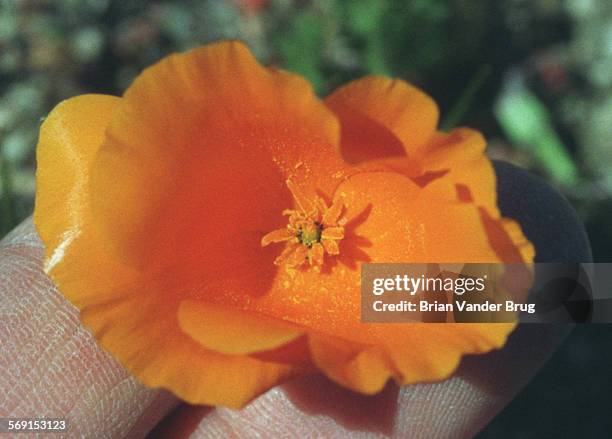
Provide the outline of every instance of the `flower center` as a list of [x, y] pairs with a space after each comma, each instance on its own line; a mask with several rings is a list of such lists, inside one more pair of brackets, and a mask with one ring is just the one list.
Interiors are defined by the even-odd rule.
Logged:
[[306, 246], [311, 247], [315, 243], [321, 242], [321, 237], [323, 229], [322, 225], [315, 221], [308, 221], [303, 225], [299, 227], [297, 235], [299, 242]]
[[263, 247], [273, 243], [287, 242], [286, 246], [282, 253], [276, 258], [275, 264], [296, 267], [306, 263], [318, 267], [323, 264], [325, 253], [331, 256], [338, 255], [340, 251], [338, 243], [344, 238], [344, 226], [346, 222], [346, 218], [340, 218], [345, 206], [340, 199], [335, 201], [328, 207], [324, 200], [318, 197], [313, 200], [306, 198], [296, 184], [288, 180], [287, 185], [294, 198], [297, 208], [283, 211], [283, 215], [288, 216], [288, 224], [283, 228], [275, 230], [265, 235], [260, 242]]

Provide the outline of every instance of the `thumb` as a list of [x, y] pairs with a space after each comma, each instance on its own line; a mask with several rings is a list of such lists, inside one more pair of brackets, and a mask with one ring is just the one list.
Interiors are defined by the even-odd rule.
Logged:
[[98, 347], [90, 333], [80, 325], [78, 311], [62, 297], [42, 270], [43, 247], [29, 219], [0, 242], [0, 417], [55, 418], [66, 418], [71, 437], [144, 437], [162, 417], [177, 404], [177, 400], [165, 391], [147, 389], [130, 376], [116, 361]]

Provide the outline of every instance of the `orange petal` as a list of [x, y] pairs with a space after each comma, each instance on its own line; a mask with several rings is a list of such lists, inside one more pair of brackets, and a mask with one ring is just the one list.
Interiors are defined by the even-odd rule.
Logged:
[[396, 325], [380, 324], [371, 324], [367, 327], [375, 342], [374, 346], [364, 346], [325, 335], [310, 335], [311, 355], [317, 366], [323, 370], [328, 377], [344, 386], [363, 393], [374, 393], [382, 389], [388, 378], [393, 378], [400, 386], [426, 381], [443, 380], [455, 371], [463, 355], [472, 353], [481, 353], [502, 347], [515, 324], [429, 324], [425, 325], [411, 324]]
[[470, 197], [475, 204], [486, 207], [489, 211], [498, 215], [495, 173], [491, 161], [484, 153], [486, 142], [482, 135], [477, 131], [466, 128], [459, 128], [447, 133], [438, 133], [427, 147], [422, 159], [423, 167], [426, 171], [448, 170], [444, 180], [436, 180], [431, 184], [452, 184], [455, 191], [458, 184], [468, 189]]
[[441, 200], [450, 201], [466, 201], [466, 196], [462, 197], [457, 189], [458, 185], [466, 191], [469, 201], [481, 206], [498, 215], [496, 192], [496, 179], [491, 160], [483, 153], [487, 143], [479, 132], [466, 128], [459, 128], [447, 133], [436, 133], [431, 140], [423, 149], [419, 160], [420, 166], [415, 172], [414, 159], [403, 157], [387, 158], [367, 163], [368, 167], [373, 168], [377, 166], [412, 177], [421, 186]]
[[[37, 194], [35, 216], [36, 226], [46, 247], [45, 271], [54, 281], [64, 296], [80, 309], [83, 323], [92, 330], [101, 345], [116, 358], [145, 385], [166, 388], [184, 400], [200, 404], [217, 404], [238, 407], [296, 372], [295, 366], [259, 360], [250, 357], [225, 355], [206, 350], [180, 330], [176, 317], [180, 296], [194, 284], [181, 284], [160, 273], [140, 272], [128, 267], [107, 251], [94, 226], [89, 205], [89, 176], [92, 163], [101, 144], [108, 121], [115, 112], [118, 99], [110, 96], [81, 96], [62, 103], [48, 115], [41, 130], [37, 152], [38, 165]], [[259, 237], [255, 241], [260, 255]]]
[[[483, 214], [482, 221], [492, 247], [503, 262], [533, 261], [534, 252], [533, 246], [525, 237], [517, 223], [507, 219], [500, 219], [500, 213], [497, 206], [496, 179], [492, 163], [484, 153], [486, 142], [479, 132], [466, 128], [459, 128], [447, 133], [437, 133], [424, 149], [424, 154], [421, 159], [423, 171], [432, 174], [439, 173], [424, 184], [424, 191], [430, 196], [439, 200], [454, 203], [458, 201], [472, 203], [480, 207]], [[384, 159], [369, 163], [369, 166], [379, 165], [390, 170], [411, 176], [413, 170], [412, 161], [406, 157]]]
[[289, 364], [280, 364], [258, 360], [248, 356], [223, 354], [204, 348], [179, 328], [177, 320], [178, 304], [160, 298], [163, 292], [148, 288], [148, 297], [124, 295], [121, 299], [81, 308], [81, 317], [84, 323], [97, 337], [100, 344], [122, 362], [127, 369], [147, 386], [166, 388], [185, 401], [195, 404], [211, 404], [240, 408], [266, 390], [293, 375], [297, 369]]
[[[92, 162], [104, 136], [104, 128], [112, 116], [120, 100], [114, 96], [96, 95], [83, 95], [61, 102], [44, 121], [40, 130], [40, 139], [37, 151], [37, 192], [34, 219], [38, 232], [46, 246], [47, 263], [53, 265], [65, 248], [80, 232], [86, 216], [87, 199], [90, 170], [89, 166]], [[78, 116], [79, 120], [77, 125], [74, 119]]]
[[342, 154], [349, 162], [356, 163], [391, 156], [407, 155], [410, 157], [418, 154], [434, 134], [439, 114], [436, 103], [427, 95], [415, 87], [401, 80], [378, 77], [367, 77], [352, 82], [340, 88], [326, 98], [325, 102], [339, 118], [341, 125], [341, 142]]
[[[325, 193], [331, 193], [343, 176], [344, 165], [337, 152], [338, 125], [334, 116], [316, 96], [306, 81], [294, 75], [262, 67], [240, 42], [227, 42], [212, 45], [166, 58], [143, 72], [127, 90], [107, 130], [107, 138], [99, 151], [92, 175], [92, 204], [97, 225], [119, 257], [140, 269], [167, 266], [178, 266], [188, 259], [192, 266], [213, 267], [217, 277], [220, 263], [216, 259], [219, 252], [228, 253], [224, 246], [226, 241], [244, 238], [243, 247], [258, 244], [264, 233], [285, 226], [277, 211], [291, 206], [294, 201], [284, 181], [291, 180], [309, 197], [314, 197], [314, 187]], [[238, 252], [232, 256], [244, 260], [244, 266], [257, 263]], [[223, 269], [230, 274], [235, 271], [230, 265]], [[250, 230], [253, 235], [240, 234]]]
[[300, 365], [300, 371], [306, 373], [316, 371], [311, 360], [311, 356], [308, 344], [308, 335], [304, 333], [304, 335], [294, 340], [289, 343], [272, 350], [258, 352], [250, 355], [251, 357], [270, 362], [298, 365]]
[[178, 312], [179, 324], [182, 330], [205, 348], [224, 354], [235, 355], [249, 354], [274, 349], [287, 344], [301, 335], [304, 332], [295, 326], [277, 319], [232, 308], [208, 303], [196, 300], [186, 300], [181, 302]]
[[502, 347], [515, 325], [508, 323], [462, 324], [435, 324], [410, 324], [396, 325], [382, 324], [372, 325], [371, 330], [391, 360], [394, 370], [398, 370], [395, 377], [399, 384], [405, 385], [425, 381], [431, 381], [445, 379], [456, 369], [462, 356], [466, 354], [481, 353]]
[[351, 215], [355, 216], [359, 212], [367, 212], [371, 205], [371, 210], [362, 223], [356, 226], [353, 232], [372, 241], [372, 247], [367, 249], [373, 261], [432, 262], [494, 262], [499, 260], [488, 244], [486, 233], [479, 220], [480, 214], [476, 206], [459, 203], [440, 202], [425, 191], [420, 190], [411, 180], [398, 174], [388, 173], [366, 173], [352, 177], [340, 186], [337, 193], [343, 196], [347, 207], [348, 229], [351, 223]]
[[387, 381], [393, 374], [391, 365], [386, 354], [378, 346], [365, 346], [353, 343], [327, 335], [311, 334], [309, 338], [310, 351], [314, 362], [329, 378], [353, 390], [363, 393], [372, 394], [381, 390]]
[[535, 250], [533, 245], [524, 235], [518, 223], [512, 220], [505, 218], [497, 219], [490, 215], [486, 209], [481, 208], [481, 217], [489, 237], [489, 241], [492, 247], [503, 261], [507, 263], [531, 263], [535, 255]]
[[522, 257], [522, 261], [530, 263], [533, 262], [535, 255], [535, 247], [527, 238], [524, 234], [520, 225], [516, 221], [506, 218], [501, 219], [502, 226], [512, 242], [519, 250]]
[[454, 372], [464, 354], [486, 352], [503, 346], [508, 335], [514, 329], [514, 324], [429, 324], [425, 325], [411, 324], [396, 325], [380, 324], [371, 324], [367, 327], [377, 343], [373, 346], [361, 345], [326, 335], [311, 334], [309, 338], [312, 358], [328, 377], [344, 386], [363, 393], [375, 393], [382, 389], [389, 378], [393, 378], [400, 386], [419, 382], [445, 379]]
[[[341, 145], [343, 155], [351, 162], [358, 163], [366, 161], [369, 169], [376, 169], [376, 164], [411, 177], [431, 176], [429, 190], [439, 195], [441, 199], [457, 200], [457, 188], [468, 188], [470, 197], [477, 205], [484, 206], [498, 217], [495, 188], [495, 175], [490, 161], [483, 153], [486, 143], [481, 134], [471, 129], [459, 128], [447, 133], [435, 132], [438, 118], [438, 110], [431, 98], [416, 88], [402, 81], [375, 77], [370, 77], [355, 81], [341, 88], [326, 99], [326, 103], [340, 119], [342, 132]], [[449, 174], [445, 180], [437, 178]]]
[[486, 141], [480, 132], [469, 128], [457, 128], [447, 133], [441, 132], [437, 132], [424, 147], [422, 158], [425, 167], [430, 170], [450, 168], [457, 164], [471, 161], [483, 155], [486, 145]]

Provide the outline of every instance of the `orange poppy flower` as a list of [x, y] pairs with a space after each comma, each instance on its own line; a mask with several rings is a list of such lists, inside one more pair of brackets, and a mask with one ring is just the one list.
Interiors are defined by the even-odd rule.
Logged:
[[402, 81], [368, 77], [349, 84], [321, 102], [305, 80], [295, 75], [259, 65], [243, 44], [227, 41], [169, 57], [142, 72], [121, 98], [101, 95], [81, 95], [59, 104], [44, 121], [39, 138], [35, 222], [46, 247], [45, 270], [68, 299], [80, 309], [82, 322], [93, 332], [100, 344], [146, 385], [167, 388], [188, 402], [240, 407], [274, 385], [293, 376], [319, 370], [338, 383], [361, 393], [377, 393], [390, 378], [401, 385], [448, 378], [464, 354], [485, 352], [503, 345], [513, 324], [367, 324], [360, 322], [360, 265], [364, 262], [464, 262], [531, 261], [534, 252], [516, 224], [500, 217], [495, 198], [495, 178], [480, 134], [462, 128], [447, 134], [436, 131], [438, 110], [431, 98]]

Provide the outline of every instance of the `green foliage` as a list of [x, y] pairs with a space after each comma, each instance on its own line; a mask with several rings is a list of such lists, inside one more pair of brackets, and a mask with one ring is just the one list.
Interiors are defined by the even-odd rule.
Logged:
[[[259, 3], [238, 0], [86, 0], [28, 1], [0, 0], [0, 162], [2, 166], [1, 220], [5, 231], [31, 212], [34, 188], [34, 151], [40, 120], [61, 100], [77, 94], [91, 92], [120, 94], [142, 69], [171, 52], [184, 50], [215, 40], [233, 38], [244, 40], [262, 62], [300, 73], [308, 79], [322, 96], [345, 82], [371, 73], [405, 78], [431, 93], [440, 106], [445, 130], [463, 123], [482, 130], [489, 138], [496, 154], [543, 172], [565, 187], [597, 177], [612, 194], [609, 114], [612, 77], [606, 36], [610, 36], [612, 9], [606, 2], [557, 1], [537, 0], [530, 2], [469, 0], [271, 0]], [[542, 53], [551, 52], [568, 78], [584, 78], [584, 82], [569, 82], [564, 90], [543, 82], [536, 68]], [[505, 87], [507, 72], [518, 68], [527, 81], [521, 88]], [[575, 23], [575, 31], [570, 40], [559, 31], [559, 23]], [[578, 172], [575, 160], [583, 160], [589, 168]]]
[[325, 80], [322, 71], [322, 61], [323, 55], [321, 52], [324, 47], [324, 26], [322, 20], [310, 11], [303, 11], [298, 13], [292, 21], [291, 26], [280, 38], [276, 37], [280, 55], [282, 56], [284, 67], [289, 70], [299, 73], [307, 78], [313, 85], [316, 90], [322, 90]]
[[484, 83], [491, 73], [491, 67], [488, 65], [483, 65], [474, 76], [466, 87], [449, 112], [443, 117], [443, 121], [441, 124], [441, 128], [446, 131], [456, 127], [461, 123], [463, 118], [468, 112], [473, 104], [477, 94], [481, 89]]
[[539, 164], [556, 183], [569, 187], [575, 185], [578, 180], [578, 171], [573, 161], [551, 123], [550, 113], [538, 98], [525, 87], [519, 79], [514, 79], [500, 97], [495, 110], [496, 116], [512, 142], [518, 147], [528, 149], [536, 158]]
[[343, 3], [347, 20], [347, 30], [352, 33], [355, 37], [362, 39], [363, 43], [363, 62], [368, 73], [390, 76], [393, 75], [388, 65], [385, 50], [387, 46], [382, 31], [386, 15], [389, 11], [389, 2], [378, 0], [351, 0], [353, 1]]

